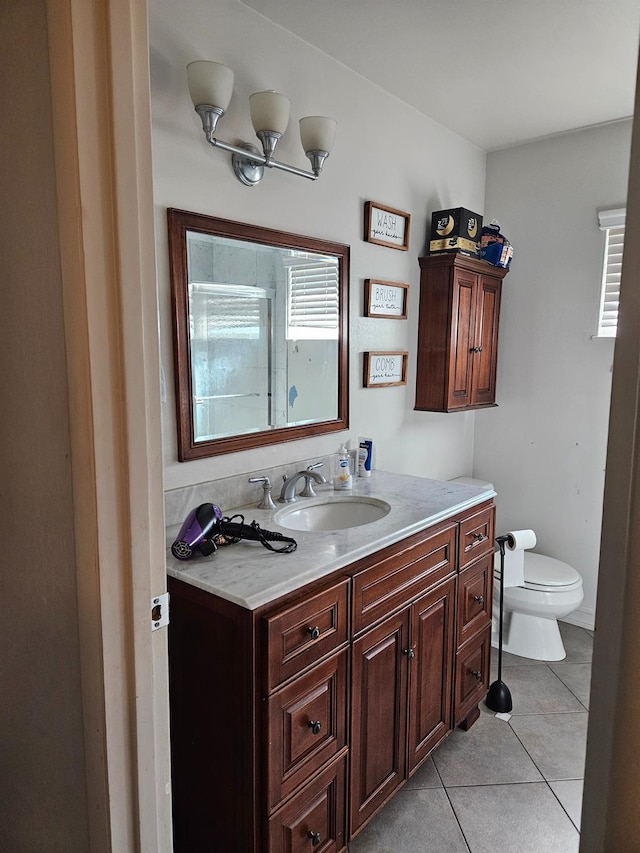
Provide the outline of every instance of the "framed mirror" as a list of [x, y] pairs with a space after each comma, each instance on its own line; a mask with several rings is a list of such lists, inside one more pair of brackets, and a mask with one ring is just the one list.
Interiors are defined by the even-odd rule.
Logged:
[[348, 429], [348, 310], [349, 246], [175, 209], [168, 209], [168, 222], [172, 300], [179, 461], [185, 461]]

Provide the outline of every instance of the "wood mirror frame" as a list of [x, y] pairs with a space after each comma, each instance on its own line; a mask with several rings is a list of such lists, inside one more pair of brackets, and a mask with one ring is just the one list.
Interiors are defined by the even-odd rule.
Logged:
[[[170, 208], [167, 212], [168, 222], [177, 424], [178, 454], [179, 461], [198, 459], [348, 429], [348, 303], [350, 250], [348, 245]], [[187, 236], [190, 231], [273, 247], [303, 251], [335, 256], [338, 261], [338, 296], [339, 308], [337, 352], [337, 417], [303, 424], [295, 424], [195, 441], [193, 381], [191, 351]]]

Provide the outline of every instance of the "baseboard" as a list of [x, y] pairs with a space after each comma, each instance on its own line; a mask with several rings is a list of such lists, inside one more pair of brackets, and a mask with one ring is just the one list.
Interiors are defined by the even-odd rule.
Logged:
[[593, 631], [595, 627], [595, 611], [589, 608], [579, 607], [568, 616], [561, 620], [558, 620], [565, 622]]

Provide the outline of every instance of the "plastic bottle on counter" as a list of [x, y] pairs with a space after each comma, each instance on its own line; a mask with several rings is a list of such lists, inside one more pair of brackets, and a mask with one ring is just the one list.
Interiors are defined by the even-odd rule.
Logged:
[[333, 482], [335, 490], [348, 490], [352, 489], [351, 459], [346, 444], [342, 443], [338, 452], [337, 467], [337, 472]]

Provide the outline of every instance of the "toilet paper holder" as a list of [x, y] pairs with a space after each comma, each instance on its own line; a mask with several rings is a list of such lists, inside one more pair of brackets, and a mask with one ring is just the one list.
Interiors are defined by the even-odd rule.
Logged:
[[[510, 533], [496, 537], [495, 541], [499, 545], [501, 566], [500, 581], [499, 628], [498, 651], [498, 677], [490, 686], [485, 701], [486, 707], [498, 713], [510, 713], [513, 707], [512, 697], [509, 689], [502, 679], [502, 655], [503, 633], [503, 603], [505, 546], [509, 543]], [[511, 535], [512, 547], [516, 543]]]

